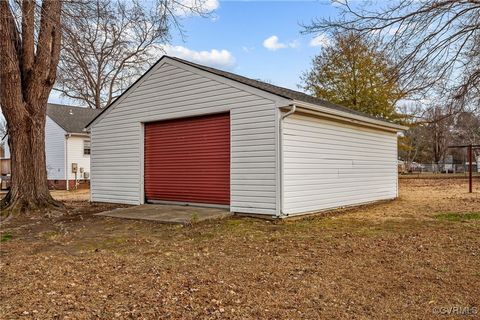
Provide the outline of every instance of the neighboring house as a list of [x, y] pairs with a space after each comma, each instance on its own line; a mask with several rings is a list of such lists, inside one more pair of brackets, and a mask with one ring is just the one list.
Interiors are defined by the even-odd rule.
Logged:
[[227, 207], [233, 212], [279, 218], [294, 215], [394, 198], [398, 196], [397, 171], [397, 133], [407, 128], [354, 111], [302, 93], [164, 55], [156, 64], [88, 125], [92, 136], [92, 170], [91, 201], [132, 204], [155, 203], [174, 203]]
[[8, 138], [6, 134], [2, 136], [0, 136], [0, 190], [6, 189], [9, 187], [9, 183], [11, 171], [11, 164], [9, 148], [7, 138]]
[[[56, 189], [71, 189], [77, 187], [88, 187], [90, 178], [90, 155], [91, 145], [89, 133], [84, 128], [91, 120], [99, 114], [100, 110], [81, 107], [77, 107], [55, 104], [48, 104], [47, 109], [45, 140], [46, 159], [47, 175], [50, 187]], [[76, 168], [76, 174], [73, 169], [72, 166]]]
[[[101, 112], [98, 110], [82, 107], [76, 107], [49, 103], [47, 106], [47, 113], [45, 129], [45, 146], [47, 177], [50, 189], [67, 189], [89, 187], [90, 173], [90, 154], [91, 146], [89, 132], [84, 129], [86, 125]], [[10, 155], [7, 141], [7, 137], [5, 137], [5, 153], [9, 159]], [[74, 172], [73, 167], [76, 167], [76, 173]]]
[[6, 134], [1, 137], [0, 138], [0, 158], [3, 159], [9, 159], [10, 157], [10, 152], [8, 142], [8, 137]]

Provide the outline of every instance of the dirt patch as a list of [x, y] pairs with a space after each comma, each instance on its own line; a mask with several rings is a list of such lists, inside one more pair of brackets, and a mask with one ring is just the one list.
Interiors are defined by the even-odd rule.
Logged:
[[446, 213], [471, 214], [480, 211], [480, 193], [468, 194], [465, 183], [457, 180], [422, 180], [402, 180], [400, 198], [394, 201], [342, 211], [326, 217], [319, 216], [295, 221], [276, 222], [245, 218], [234, 218], [184, 227], [163, 225], [146, 222], [97, 217], [91, 214], [105, 208], [90, 205], [86, 202], [68, 202], [68, 215], [55, 218], [16, 218], [1, 227], [1, 233], [12, 235], [0, 245], [0, 318], [93, 318], [110, 319], [114, 318], [179, 319], [217, 318], [238, 319], [396, 318], [409, 319], [441, 317], [434, 311], [439, 307], [480, 307], [480, 241], [479, 237], [480, 219], [449, 220], [437, 219], [437, 215]]

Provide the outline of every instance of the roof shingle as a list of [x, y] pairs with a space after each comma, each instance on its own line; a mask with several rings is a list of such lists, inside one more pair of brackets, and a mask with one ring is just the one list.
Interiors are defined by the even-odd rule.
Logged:
[[305, 93], [274, 85], [249, 78], [225, 71], [201, 65], [189, 61], [174, 57], [168, 56], [169, 58], [216, 75], [230, 79], [238, 82], [273, 94], [288, 99], [300, 101], [348, 113], [378, 120], [390, 123], [390, 122], [383, 118], [377, 117], [358, 111], [339, 105], [333, 103], [326, 100], [309, 95]]
[[102, 111], [99, 109], [94, 109], [83, 107], [77, 107], [65, 105], [57, 104], [53, 104], [49, 103], [47, 106], [47, 115], [68, 133], [85, 133], [84, 129], [86, 125], [98, 115]]
[[339, 105], [329, 102], [329, 101], [314, 97], [305, 93], [277, 86], [249, 78], [225, 71], [201, 65], [175, 57], [164, 55], [145, 73], [116, 99], [106, 107], [101, 110], [86, 126], [90, 126], [97, 117], [122, 97], [151, 70], [165, 58], [173, 60], [216, 75], [222, 77], [250, 86], [255, 88], [284, 98], [303, 102], [327, 108], [380, 121], [390, 125], [394, 125], [393, 123], [383, 118], [374, 116], [361, 112]]

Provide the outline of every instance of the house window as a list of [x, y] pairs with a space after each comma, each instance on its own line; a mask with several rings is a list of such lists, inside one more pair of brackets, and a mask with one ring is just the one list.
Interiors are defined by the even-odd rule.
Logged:
[[84, 155], [90, 155], [91, 153], [91, 144], [90, 140], [84, 140], [84, 146], [83, 151], [84, 149]]

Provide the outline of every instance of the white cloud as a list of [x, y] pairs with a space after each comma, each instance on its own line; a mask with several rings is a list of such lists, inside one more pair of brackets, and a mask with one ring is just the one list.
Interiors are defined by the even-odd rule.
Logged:
[[279, 42], [279, 38], [277, 36], [273, 35], [263, 41], [263, 46], [269, 50], [270, 50], [274, 51], [279, 49], [286, 48], [287, 46], [286, 44], [282, 43]]
[[220, 50], [216, 49], [212, 49], [208, 51], [198, 51], [194, 50], [181, 46], [164, 45], [160, 47], [166, 54], [194, 62], [214, 67], [227, 68], [232, 68], [235, 64], [235, 59], [231, 52], [227, 50], [223, 49]]
[[276, 35], [272, 35], [263, 41], [263, 46], [269, 50], [274, 51], [281, 49], [288, 48], [298, 48], [300, 44], [298, 40], [293, 41], [289, 43], [284, 43], [280, 42], [278, 37]]
[[198, 11], [206, 13], [213, 12], [219, 8], [220, 4], [218, 0], [178, 0], [178, 4], [174, 9], [175, 13], [187, 16], [196, 14], [188, 8], [194, 8]]
[[329, 46], [331, 42], [331, 41], [326, 35], [322, 34], [319, 35], [315, 37], [310, 40], [309, 45], [312, 47], [322, 47]]

